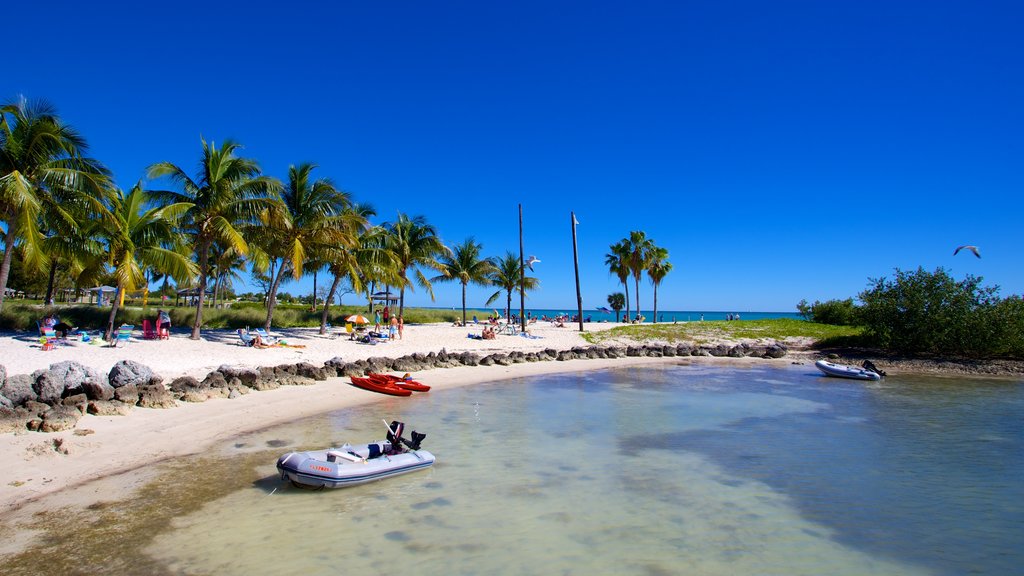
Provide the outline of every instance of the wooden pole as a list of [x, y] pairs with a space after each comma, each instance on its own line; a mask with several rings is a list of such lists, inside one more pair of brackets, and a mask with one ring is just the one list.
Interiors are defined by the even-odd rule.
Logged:
[[571, 222], [573, 246], [575, 276], [576, 294], [578, 309], [578, 315], [579, 331], [584, 332], [582, 309], [582, 302], [579, 277], [578, 256], [576, 228], [577, 222], [573, 212], [571, 212]]
[[521, 330], [525, 332], [527, 325], [525, 315], [525, 266], [523, 242], [523, 222], [522, 205], [519, 203], [519, 227], [520, 261], [520, 316]]

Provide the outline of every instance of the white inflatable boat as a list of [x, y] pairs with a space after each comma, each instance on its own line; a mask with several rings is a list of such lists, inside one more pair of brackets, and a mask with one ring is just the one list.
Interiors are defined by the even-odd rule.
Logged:
[[393, 421], [389, 429], [397, 433], [388, 432], [388, 440], [355, 446], [347, 444], [340, 447], [314, 451], [292, 452], [283, 455], [276, 461], [282, 480], [289, 480], [298, 487], [315, 488], [337, 488], [361, 484], [427, 468], [434, 464], [435, 456], [418, 446], [426, 435], [413, 431], [411, 442], [401, 438], [403, 423]]
[[877, 372], [863, 368], [832, 363], [824, 360], [817, 360], [814, 365], [827, 376], [863, 380], [870, 380], [875, 381], [880, 380], [882, 376]]

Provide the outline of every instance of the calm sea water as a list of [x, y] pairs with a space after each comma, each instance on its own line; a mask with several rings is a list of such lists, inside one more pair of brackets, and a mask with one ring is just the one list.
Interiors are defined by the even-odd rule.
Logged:
[[[320, 416], [236, 439], [206, 456], [164, 464], [165, 478], [132, 497], [65, 520], [68, 534], [50, 534], [46, 546], [5, 565], [5, 573], [16, 574], [34, 558], [81, 571], [164, 574], [831, 574], [1020, 574], [1024, 563], [1024, 385], [1006, 381], [895, 378], [872, 384], [822, 378], [809, 366], [746, 368], [675, 367], [633, 368], [530, 379], [436, 392]], [[273, 463], [286, 450], [371, 440], [384, 435], [381, 419], [399, 419], [428, 435], [424, 445], [439, 458], [433, 469], [345, 490], [311, 492], [280, 483]]]
[[[691, 311], [659, 310], [657, 317], [659, 322], [678, 322], [701, 321], [726, 320], [729, 315], [739, 315], [741, 320], [751, 320], [781, 318], [803, 319], [801, 315], [795, 312], [761, 312], [737, 310], [733, 311]], [[553, 309], [531, 309], [526, 310], [534, 317], [553, 317], [563, 315], [576, 316], [577, 308]], [[593, 309], [584, 308], [583, 313], [584, 319], [590, 318], [591, 322], [615, 322], [617, 317], [614, 311], [606, 313]], [[645, 318], [645, 322], [654, 322], [655, 316], [652, 310], [644, 310], [640, 312]], [[512, 313], [518, 315], [520, 309], [514, 303]], [[621, 310], [617, 318], [621, 321], [624, 316], [626, 310]], [[496, 309], [504, 316], [504, 308]], [[635, 312], [631, 310], [629, 315], [634, 316]]]

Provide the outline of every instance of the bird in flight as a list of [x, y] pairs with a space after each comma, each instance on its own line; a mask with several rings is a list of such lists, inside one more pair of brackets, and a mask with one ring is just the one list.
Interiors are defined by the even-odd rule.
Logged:
[[532, 255], [530, 255], [526, 263], [532, 273], [533, 269], [533, 264], [541, 262], [536, 256]]
[[956, 248], [954, 252], [954, 256], [958, 254], [962, 250], [968, 250], [972, 252], [977, 258], [981, 258], [979, 250], [977, 246], [969, 245], [963, 245]]

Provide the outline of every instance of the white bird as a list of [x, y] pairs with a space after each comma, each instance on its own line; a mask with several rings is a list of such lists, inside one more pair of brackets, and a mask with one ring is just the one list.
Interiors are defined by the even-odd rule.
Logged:
[[533, 269], [533, 264], [541, 262], [541, 260], [536, 257], [537, 256], [531, 255], [528, 259], [526, 263], [532, 273]]
[[969, 245], [963, 245], [956, 248], [954, 252], [954, 256], [958, 254], [960, 251], [965, 249], [971, 251], [977, 258], [981, 258], [979, 250], [977, 246]]

